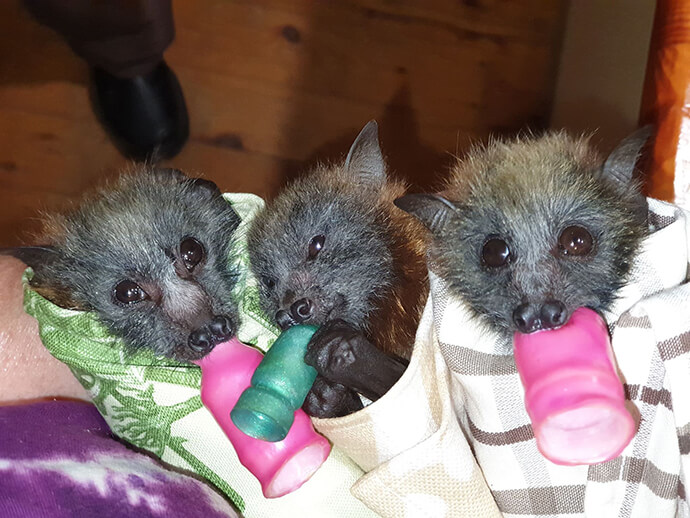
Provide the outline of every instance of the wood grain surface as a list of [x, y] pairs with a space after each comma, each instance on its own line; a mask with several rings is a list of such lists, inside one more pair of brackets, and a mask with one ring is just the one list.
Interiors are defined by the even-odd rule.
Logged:
[[[523, 128], [541, 129], [548, 121], [564, 15], [564, 3], [545, 0], [312, 1], [308, 0], [174, 0], [176, 39], [165, 55], [184, 88], [191, 121], [191, 140], [170, 164], [216, 181], [223, 190], [252, 192], [269, 198], [289, 179], [316, 161], [342, 158], [357, 132], [370, 118], [379, 120], [382, 145], [394, 173], [406, 178], [418, 189], [432, 189], [454, 155], [491, 134], [511, 134]], [[77, 199], [80, 193], [127, 166], [91, 113], [88, 94], [88, 69], [57, 35], [33, 21], [17, 0], [0, 1], [0, 200], [0, 246], [31, 242], [39, 223], [39, 211], [57, 210]]]

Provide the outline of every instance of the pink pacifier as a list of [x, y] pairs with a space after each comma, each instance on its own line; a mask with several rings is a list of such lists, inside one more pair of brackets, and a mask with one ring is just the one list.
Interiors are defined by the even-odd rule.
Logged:
[[252, 376], [263, 357], [259, 351], [241, 343], [236, 337], [216, 346], [206, 357], [196, 362], [202, 369], [201, 398], [203, 403], [212, 414], [231, 442], [241, 462], [260, 482], [264, 496], [269, 499], [282, 496], [297, 489], [312, 476], [328, 457], [331, 448], [328, 440], [314, 431], [310, 418], [300, 409], [295, 411], [293, 423], [284, 439], [277, 442], [270, 442], [250, 437], [238, 429], [231, 420], [230, 413], [243, 391], [249, 387]]
[[514, 333], [515, 362], [525, 390], [525, 405], [531, 421], [538, 449], [548, 459], [555, 463], [566, 465], [591, 464], [607, 461], [618, 456], [634, 436], [637, 425], [626, 407], [623, 387], [614, 367], [615, 363], [607, 327], [603, 319], [595, 312], [587, 308], [579, 308], [572, 315], [568, 323], [557, 329], [540, 331], [528, 334]]

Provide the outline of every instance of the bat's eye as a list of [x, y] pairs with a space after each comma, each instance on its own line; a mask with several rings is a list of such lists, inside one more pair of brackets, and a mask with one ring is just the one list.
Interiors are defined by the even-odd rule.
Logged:
[[511, 257], [510, 250], [507, 243], [502, 239], [494, 237], [487, 240], [483, 246], [482, 251], [482, 261], [484, 265], [493, 268], [501, 267], [508, 263]]
[[269, 276], [262, 276], [261, 281], [264, 286], [268, 289], [271, 290], [275, 287], [276, 283], [275, 279]]
[[185, 266], [190, 273], [204, 258], [204, 248], [202, 244], [191, 236], [181, 241], [180, 246], [180, 253]]
[[307, 259], [310, 260], [314, 259], [319, 253], [323, 247], [325, 242], [325, 235], [317, 235], [312, 238], [309, 244], [308, 251], [308, 255]]
[[564, 229], [559, 237], [558, 246], [561, 253], [566, 256], [585, 256], [591, 253], [593, 246], [593, 240], [592, 236], [588, 230], [581, 226], [573, 225]]
[[123, 280], [114, 287], [114, 295], [117, 301], [123, 304], [132, 304], [140, 302], [144, 300], [149, 299], [149, 295], [135, 282], [131, 280]]

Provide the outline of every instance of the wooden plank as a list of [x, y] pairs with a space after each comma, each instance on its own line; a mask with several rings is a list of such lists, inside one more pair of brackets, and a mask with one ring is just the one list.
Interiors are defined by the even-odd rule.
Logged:
[[[169, 164], [210, 177], [226, 190], [247, 191], [270, 197], [288, 180], [317, 160], [332, 160], [343, 156], [360, 127], [373, 117], [380, 121], [382, 145], [393, 171], [419, 188], [432, 188], [456, 152], [461, 154], [471, 141], [485, 138], [490, 133], [512, 133], [528, 124], [539, 129], [548, 116], [563, 12], [562, 1], [430, 0], [314, 2], [310, 0], [173, 0], [177, 38], [166, 54], [184, 89], [191, 120], [191, 141]], [[19, 0], [0, 2], [0, 33], [13, 35], [0, 46], [0, 246], [18, 242], [24, 228], [32, 227], [37, 209], [58, 207], [126, 165], [92, 114], [88, 99], [88, 69], [56, 34], [36, 23], [21, 9]]]

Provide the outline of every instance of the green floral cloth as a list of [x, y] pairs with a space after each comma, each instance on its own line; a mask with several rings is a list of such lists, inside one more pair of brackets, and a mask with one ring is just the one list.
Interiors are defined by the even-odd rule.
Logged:
[[[350, 494], [349, 488], [363, 473], [351, 460], [336, 448], [315, 475], [297, 491], [277, 499], [264, 499], [258, 482], [240, 463], [230, 443], [212, 416], [203, 406], [200, 399], [201, 372], [198, 367], [155, 356], [148, 351], [131, 352], [99, 322], [93, 313], [68, 310], [56, 306], [33, 291], [27, 283], [33, 273], [28, 269], [24, 277], [24, 305], [27, 312], [38, 320], [41, 339], [52, 355], [66, 364], [92, 397], [94, 403], [115, 434], [135, 446], [146, 450], [173, 466], [194, 472], [210, 482], [229, 498], [246, 517], [296, 516], [321, 518], [368, 517], [376, 515]], [[259, 309], [257, 283], [249, 271], [246, 238], [247, 223], [263, 205], [262, 199], [250, 194], [225, 194], [226, 199], [242, 218], [231, 260], [241, 274], [233, 294], [239, 302], [241, 324], [238, 334], [239, 339], [264, 351], [274, 342], [278, 331]]]

